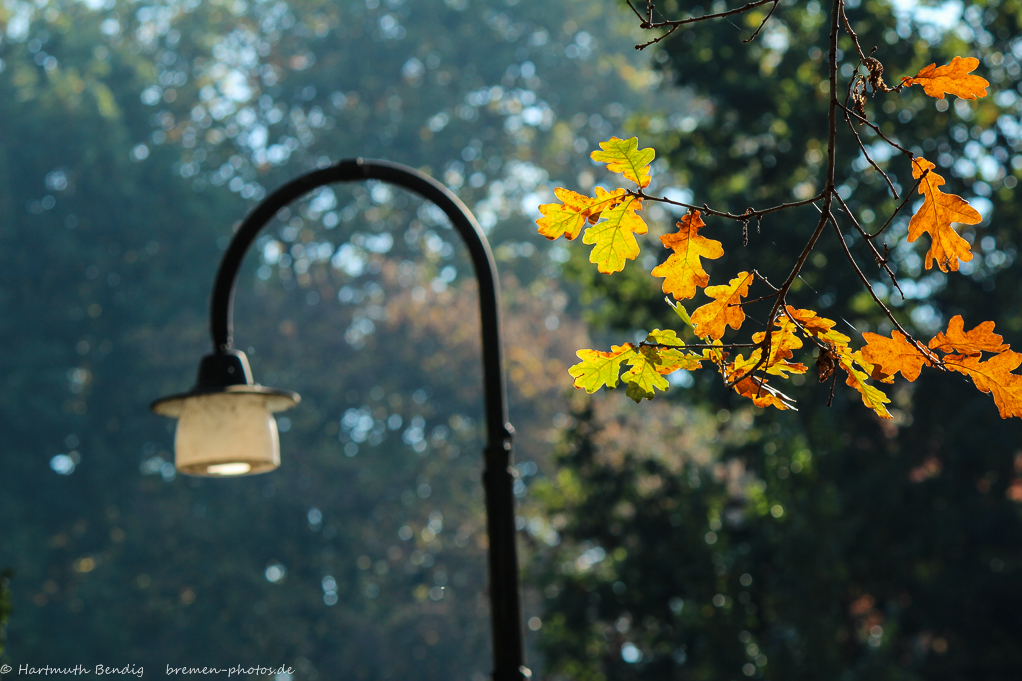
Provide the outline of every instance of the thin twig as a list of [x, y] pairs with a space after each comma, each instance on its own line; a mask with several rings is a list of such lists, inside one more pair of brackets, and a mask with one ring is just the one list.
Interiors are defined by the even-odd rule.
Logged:
[[[643, 24], [647, 23], [647, 21], [636, 9], [632, 4], [630, 0], [627, 0], [627, 4], [632, 10]], [[650, 5], [652, 3], [647, 3]]]
[[748, 305], [759, 302], [776, 297], [779, 293], [779, 291], [775, 291], [775, 292], [761, 297], [749, 300], [743, 301], [739, 303], [733, 304], [733, 306], [743, 306]]
[[871, 249], [877, 264], [885, 269], [895, 287], [904, 299], [904, 294], [894, 273], [891, 269], [886, 256], [881, 256], [865, 230], [860, 226], [852, 212], [842, 198], [839, 193], [836, 193], [837, 198], [841, 205], [844, 211], [858, 231], [864, 238], [865, 242]]
[[779, 0], [773, 0], [773, 4], [765, 18], [761, 22], [757, 28], [749, 38], [742, 41], [744, 45], [752, 42], [759, 34], [765, 26], [768, 20], [769, 20], [779, 4]]
[[876, 303], [896, 327], [926, 359], [939, 368], [943, 368], [943, 362], [924, 345], [913, 337], [901, 324], [877, 295], [869, 281], [857, 264], [845, 241], [839, 225], [831, 215], [828, 220], [833, 226], [849, 262]]
[[679, 28], [685, 25], [729, 16], [743, 13], [762, 5], [773, 2], [776, 7], [778, 0], [756, 0], [741, 7], [726, 11], [697, 17], [692, 17], [682, 20], [670, 20], [659, 22], [653, 22], [651, 17], [640, 24], [641, 29], [650, 29], [669, 28], [666, 33], [645, 43], [634, 46], [636, 50], [642, 50], [667, 38]]
[[753, 219], [758, 219], [765, 215], [772, 213], [806, 205], [823, 198], [823, 193], [808, 199], [794, 202], [790, 202], [759, 210], [747, 209], [746, 213], [738, 214], [711, 209], [706, 204], [696, 205], [682, 202], [662, 197], [652, 196], [640, 190], [628, 190], [628, 194], [645, 201], [653, 201], [700, 211], [705, 215], [724, 218], [742, 222], [747, 222]]
[[836, 105], [840, 107], [848, 114], [859, 120], [870, 128], [887, 143], [912, 159], [915, 155], [910, 151], [899, 144], [891, 140], [883, 134], [879, 127], [856, 112], [848, 109], [839, 103]]
[[769, 282], [769, 280], [757, 270], [753, 268], [752, 273], [756, 276], [768, 286], [775, 291], [779, 291], [780, 289]]
[[911, 198], [915, 195], [915, 191], [918, 187], [924, 177], [928, 174], [929, 170], [927, 169], [920, 177], [912, 189], [906, 195], [904, 200], [889, 218], [883, 226], [874, 233], [865, 237], [869, 240], [874, 239], [884, 232], [892, 222], [896, 216], [907, 204]]
[[846, 32], [849, 34], [862, 62], [864, 62], [867, 58], [863, 52], [860, 45], [857, 34], [855, 32], [852, 28], [847, 16], [845, 9], [845, 4], [842, 2], [840, 6], [841, 17], [845, 27]]
[[846, 99], [845, 106], [843, 106], [845, 120], [855, 139], [859, 146], [862, 153], [871, 166], [878, 172], [879, 172], [886, 182], [895, 199], [900, 198], [894, 184], [885, 172], [870, 156], [851, 120], [847, 104], [851, 94], [851, 89], [849, 89], [849, 95]]

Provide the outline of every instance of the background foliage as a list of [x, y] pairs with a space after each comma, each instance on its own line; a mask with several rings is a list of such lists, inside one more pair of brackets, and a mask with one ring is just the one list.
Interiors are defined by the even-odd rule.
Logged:
[[489, 672], [479, 458], [479, 368], [474, 290], [467, 259], [436, 212], [380, 185], [324, 191], [294, 209], [267, 232], [242, 279], [237, 312], [238, 343], [251, 355], [258, 381], [301, 391], [304, 406], [281, 420], [285, 465], [272, 476], [222, 483], [178, 477], [171, 462], [172, 424], [146, 413], [149, 400], [190, 386], [198, 358], [207, 351], [206, 306], [214, 268], [234, 224], [267, 189], [333, 158], [376, 155], [426, 169], [460, 192], [489, 230], [505, 275], [508, 354], [521, 476], [535, 475], [544, 459], [570, 352], [583, 336], [579, 322], [565, 316], [568, 297], [549, 277], [559, 266], [528, 234], [529, 214], [549, 175], [576, 177], [590, 168], [575, 156], [628, 117], [620, 93], [653, 104], [656, 76], [614, 46], [629, 46], [598, 7], [585, 4], [446, 3], [430, 8], [388, 2], [3, 3], [0, 13], [0, 181], [1, 429], [6, 438], [0, 457], [0, 565], [13, 567], [9, 654], [13, 663], [178, 665], [291, 664], [302, 677], [391, 678], [481, 678]]

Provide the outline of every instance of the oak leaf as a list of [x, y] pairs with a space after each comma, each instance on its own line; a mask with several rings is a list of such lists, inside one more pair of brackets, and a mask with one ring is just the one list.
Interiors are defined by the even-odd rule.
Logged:
[[676, 303], [669, 298], [671, 297], [664, 297], [667, 303], [681, 320], [690, 328], [694, 328], [690, 317], [685, 307], [680, 303]]
[[653, 148], [638, 149], [638, 139], [634, 137], [624, 140], [613, 136], [610, 140], [600, 143], [601, 151], [595, 151], [590, 154], [593, 161], [606, 163], [609, 171], [621, 174], [627, 179], [635, 183], [641, 188], [647, 187], [651, 180], [649, 165], [655, 157], [655, 152]]
[[643, 399], [653, 399], [655, 387], [665, 392], [670, 385], [658, 369], [660, 360], [657, 348], [643, 347], [627, 359], [630, 368], [620, 379], [627, 384], [626, 395], [638, 403]]
[[699, 307], [691, 315], [696, 334], [700, 337], [708, 337], [715, 340], [722, 338], [726, 325], [738, 331], [746, 317], [741, 305], [741, 298], [747, 296], [750, 285], [755, 276], [748, 272], [742, 272], [728, 284], [704, 288], [704, 293], [715, 301]]
[[969, 73], [978, 67], [980, 62], [977, 58], [955, 56], [950, 64], [938, 67], [933, 63], [923, 69], [914, 77], [902, 77], [902, 84], [910, 86], [918, 83], [923, 86], [925, 94], [935, 98], [944, 99], [945, 93], [953, 94], [961, 98], [974, 100], [978, 97], [985, 97], [987, 93], [985, 89], [989, 84], [987, 80], [979, 76]]
[[[793, 358], [793, 351], [803, 347], [803, 342], [794, 334], [798, 327], [787, 314], [782, 313], [774, 324], [771, 332], [769, 356], [763, 367], [766, 372], [787, 378], [788, 373], [802, 374], [808, 370], [803, 364], [787, 361]], [[758, 344], [763, 342], [766, 337], [765, 332], [758, 332], [752, 335], [753, 342]], [[758, 362], [763, 350], [757, 349], [751, 354]]]
[[596, 197], [590, 197], [559, 187], [554, 190], [555, 196], [563, 202], [539, 205], [539, 209], [544, 217], [537, 219], [538, 233], [552, 241], [562, 236], [571, 241], [576, 238], [587, 221], [594, 221], [605, 211], [620, 202], [626, 193], [623, 188], [610, 193], [601, 187], [596, 187]]
[[[804, 309], [796, 309], [791, 306], [786, 306], [787, 315], [798, 323], [806, 333], [826, 344], [826, 349], [821, 349], [817, 363], [821, 382], [827, 380], [839, 366], [847, 375], [846, 383], [860, 393], [863, 403], [884, 418], [892, 418], [884, 405], [890, 403], [889, 398], [879, 389], [866, 382], [875, 373], [874, 365], [863, 356], [862, 352], [852, 352], [849, 346], [850, 337], [834, 330], [835, 321], [821, 317], [814, 310]], [[881, 381], [886, 379], [880, 374]]]
[[969, 376], [980, 391], [984, 393], [991, 393], [1002, 418], [1022, 417], [1022, 376], [1010, 373], [1022, 363], [1022, 354], [1010, 350], [1006, 350], [983, 362], [979, 355], [944, 357], [946, 367]]
[[663, 235], [659, 238], [665, 247], [674, 250], [667, 260], [653, 269], [651, 273], [653, 277], [665, 277], [662, 287], [663, 292], [671, 294], [678, 300], [692, 298], [696, 292], [696, 287], [704, 287], [708, 284], [709, 276], [702, 267], [700, 258], [715, 259], [721, 257], [724, 253], [721, 243], [699, 235], [698, 231], [705, 225], [701, 219], [699, 211], [693, 210], [686, 214], [677, 224], [678, 232]]
[[993, 333], [995, 323], [991, 321], [984, 322], [968, 332], [964, 332], [964, 322], [961, 315], [956, 315], [949, 322], [947, 332], [939, 332], [928, 344], [929, 348], [948, 353], [954, 352], [965, 355], [979, 354], [983, 352], [1000, 353], [1009, 349], [1008, 345], [1004, 344], [1001, 336]]
[[[838, 360], [841, 367], [848, 374], [846, 384], [856, 389], [861, 395], [863, 403], [884, 419], [889, 419], [893, 418], [884, 405], [890, 403], [890, 399], [882, 391], [866, 382], [873, 372], [873, 365], [864, 359], [860, 352], [850, 353], [838, 353]], [[856, 369], [857, 364], [862, 370]]]
[[798, 325], [803, 333], [824, 344], [817, 357], [816, 366], [818, 373], [819, 382], [824, 382], [830, 379], [838, 367], [851, 366], [854, 362], [849, 344], [851, 339], [846, 335], [834, 330], [835, 321], [820, 316], [815, 311], [808, 309], [797, 309], [789, 305], [786, 309], [787, 316]]
[[634, 355], [636, 351], [632, 344], [627, 343], [622, 346], [612, 346], [612, 352], [607, 352], [588, 349], [581, 349], [575, 354], [583, 361], [569, 368], [569, 374], [575, 379], [574, 386], [591, 394], [605, 386], [612, 388], [617, 386], [619, 376], [622, 363]]
[[685, 346], [684, 341], [678, 337], [676, 331], [669, 329], [663, 330], [659, 329], [655, 329], [648, 334], [645, 343], [677, 347], [681, 348]]
[[646, 234], [648, 225], [636, 214], [641, 208], [642, 200], [629, 195], [623, 197], [620, 203], [602, 212], [603, 220], [588, 228], [583, 237], [583, 243], [594, 246], [590, 256], [590, 262], [597, 264], [598, 271], [607, 275], [623, 270], [626, 260], [636, 259], [640, 249], [633, 234]]
[[667, 375], [679, 370], [693, 370], [701, 368], [701, 363], [704, 359], [703, 355], [683, 351], [685, 344], [673, 330], [666, 330], [654, 329], [647, 337], [644, 342], [666, 347], [655, 347], [658, 359], [655, 370], [662, 375]]
[[920, 156], [912, 159], [912, 173], [914, 178], [921, 180], [917, 191], [925, 197], [923, 204], [910, 220], [907, 242], [914, 242], [924, 231], [930, 234], [932, 241], [925, 258], [925, 269], [930, 269], [935, 259], [942, 272], [959, 270], [959, 260], [969, 262], [973, 257], [968, 243], [951, 226], [954, 222], [971, 225], [979, 223], [983, 218], [969, 203], [957, 195], [941, 193], [939, 187], [945, 184], [944, 178], [933, 171], [935, 165]]
[[808, 309], [796, 309], [790, 305], [786, 307], [786, 314], [805, 330], [805, 332], [814, 337], [833, 347], [835, 351], [848, 351], [848, 345], [851, 339], [847, 336], [834, 330], [835, 321], [821, 317], [815, 311]]
[[906, 336], [897, 330], [893, 330], [891, 339], [868, 331], [862, 334], [868, 344], [860, 350], [863, 359], [874, 365], [872, 378], [883, 380], [899, 372], [910, 382], [917, 380], [923, 366], [933, 366], [932, 361], [924, 355], [922, 351], [909, 342]]
[[734, 390], [739, 394], [752, 400], [755, 405], [761, 407], [772, 406], [780, 410], [795, 409], [793, 399], [768, 384], [766, 380], [754, 375], [747, 375], [758, 363], [759, 357], [757, 349], [747, 360], [740, 354], [729, 364], [725, 368], [723, 372], [726, 380], [734, 383]]

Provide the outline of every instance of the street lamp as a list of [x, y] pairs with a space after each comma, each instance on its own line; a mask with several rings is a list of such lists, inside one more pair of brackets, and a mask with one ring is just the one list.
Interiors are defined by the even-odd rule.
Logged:
[[210, 320], [214, 352], [202, 359], [195, 388], [186, 393], [163, 398], [150, 405], [153, 412], [178, 419], [175, 441], [175, 463], [178, 470], [188, 475], [231, 476], [268, 472], [279, 466], [278, 434], [272, 413], [294, 407], [301, 398], [294, 392], [255, 385], [245, 353], [232, 349], [232, 312], [235, 283], [244, 256], [264, 226], [285, 206], [311, 191], [328, 184], [361, 180], [381, 180], [415, 192], [433, 203], [446, 214], [467, 245], [479, 283], [486, 432], [483, 480], [487, 516], [489, 581], [495, 681], [520, 681], [532, 675], [524, 664], [515, 535], [512, 460], [512, 428], [508, 422], [501, 354], [498, 286], [493, 258], [484, 233], [466, 206], [437, 180], [404, 165], [376, 160], [352, 159], [304, 175], [282, 186], [258, 205], [239, 227], [223, 257], [214, 283]]

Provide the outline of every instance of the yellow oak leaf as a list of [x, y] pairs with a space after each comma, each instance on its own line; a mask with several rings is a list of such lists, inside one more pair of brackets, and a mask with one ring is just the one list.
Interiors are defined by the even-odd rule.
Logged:
[[[838, 353], [838, 362], [848, 375], [846, 383], [857, 390], [861, 395], [863, 403], [881, 417], [887, 419], [893, 418], [884, 405], [890, 403], [890, 399], [880, 390], [866, 382], [873, 370], [873, 365], [864, 359], [860, 352], [850, 353]], [[859, 365], [863, 370], [857, 369], [855, 365]]]
[[662, 348], [657, 350], [660, 362], [657, 366], [657, 371], [662, 375], [668, 375], [676, 371], [681, 370], [692, 371], [701, 368], [701, 363], [704, 359], [703, 355], [689, 352], [684, 352], [674, 349], [666, 349]]
[[612, 352], [607, 352], [585, 349], [577, 351], [577, 356], [583, 361], [569, 368], [569, 374], [575, 379], [574, 386], [580, 389], [584, 389], [589, 393], [593, 393], [604, 386], [614, 389], [617, 385], [622, 362], [635, 355], [636, 351], [632, 344], [627, 343], [622, 346], [612, 346]]
[[601, 151], [595, 151], [590, 154], [593, 161], [606, 163], [609, 171], [621, 174], [627, 179], [635, 183], [641, 188], [647, 187], [651, 181], [651, 177], [649, 165], [655, 157], [655, 152], [652, 148], [638, 149], [638, 139], [634, 137], [624, 140], [613, 136], [610, 140], [600, 143]]
[[[800, 363], [791, 362], [786, 359], [779, 358], [771, 352], [773, 359], [759, 366], [756, 372], [763, 371], [769, 374], [780, 376], [787, 379], [789, 373], [802, 374], [809, 370], [806, 366]], [[762, 349], [757, 349], [752, 352], [748, 361], [752, 363], [749, 368], [759, 363], [762, 353]]]
[[725, 372], [723, 371], [725, 355], [721, 346], [724, 344], [719, 340], [713, 340], [712, 345], [716, 347], [703, 349], [702, 355], [704, 360], [711, 362], [716, 366], [720, 372], [726, 376]]
[[595, 263], [601, 273], [610, 274], [623, 270], [626, 260], [636, 259], [640, 249], [633, 234], [645, 234], [647, 230], [645, 222], [636, 214], [641, 208], [641, 200], [633, 196], [624, 196], [620, 203], [602, 212], [603, 220], [588, 228], [583, 237], [583, 243], [594, 246], [590, 256], [590, 262]]
[[925, 232], [930, 234], [932, 241], [925, 258], [925, 269], [930, 269], [935, 259], [942, 272], [959, 270], [959, 260], [967, 262], [973, 258], [968, 243], [952, 228], [952, 223], [977, 224], [982, 220], [981, 215], [961, 197], [941, 192], [939, 187], [945, 184], [944, 178], [933, 171], [935, 165], [920, 156], [912, 160], [913, 177], [920, 180], [918, 192], [925, 197], [922, 205], [911, 219], [907, 241], [912, 243]]
[[693, 210], [686, 214], [677, 224], [678, 232], [660, 236], [661, 241], [665, 247], [673, 250], [673, 254], [663, 263], [654, 268], [651, 273], [653, 277], [665, 277], [662, 287], [663, 292], [671, 294], [678, 300], [692, 298], [696, 292], [696, 287], [704, 287], [708, 284], [709, 276], [702, 267], [700, 258], [715, 259], [721, 257], [724, 253], [721, 243], [699, 235], [698, 231], [705, 225], [701, 219], [699, 211]]
[[917, 380], [923, 366], [932, 366], [932, 362], [898, 330], [893, 330], [891, 339], [868, 331], [862, 334], [868, 344], [860, 350], [862, 358], [873, 365], [872, 377], [880, 381], [899, 372], [910, 382]]
[[663, 345], [681, 348], [685, 346], [684, 341], [678, 337], [676, 331], [668, 329], [666, 330], [655, 329], [647, 335], [645, 342], [651, 344]]
[[703, 290], [705, 294], [715, 301], [699, 307], [692, 313], [691, 318], [697, 335], [704, 338], [719, 339], [723, 336], [726, 325], [738, 331], [746, 317], [741, 305], [741, 298], [747, 296], [750, 285], [755, 276], [748, 272], [742, 272], [727, 285], [708, 287]]
[[932, 97], [944, 99], [945, 93], [953, 94], [961, 98], [973, 100], [987, 95], [985, 88], [990, 84], [987, 80], [979, 76], [969, 74], [978, 67], [980, 62], [977, 58], [955, 56], [950, 64], [938, 67], [933, 63], [923, 69], [914, 77], [902, 77], [902, 84], [910, 86], [918, 83], [923, 86], [925, 94]]
[[980, 391], [984, 393], [991, 393], [1002, 418], [1022, 417], [1022, 376], [1012, 373], [1022, 362], [1022, 354], [1009, 350], [1005, 350], [983, 362], [979, 355], [944, 357], [945, 365], [954, 370], [969, 376]]
[[[770, 353], [767, 361], [762, 368], [767, 372], [787, 378], [787, 372], [799, 374], [807, 372], [807, 368], [802, 364], [789, 362], [793, 357], [793, 350], [803, 347], [803, 342], [794, 334], [799, 328], [786, 313], [782, 313], [775, 323], [771, 332], [770, 347]], [[765, 332], [758, 332], [752, 335], [753, 343], [762, 343], [766, 336]], [[757, 349], [751, 354], [758, 362], [763, 350]]]
[[643, 347], [628, 358], [628, 363], [631, 368], [621, 376], [621, 380], [627, 384], [626, 395], [637, 403], [644, 399], [652, 399], [655, 393], [654, 388], [666, 391], [670, 385], [659, 370], [660, 361], [657, 348]]
[[1009, 349], [1008, 345], [1004, 344], [1001, 336], [993, 333], [995, 323], [991, 321], [984, 322], [968, 332], [964, 332], [964, 322], [961, 315], [956, 315], [949, 322], [947, 332], [939, 332], [928, 344], [929, 348], [948, 353], [956, 352], [965, 355], [977, 355], [983, 352], [1000, 353]]
[[665, 330], [655, 329], [645, 339], [646, 343], [659, 345], [664, 347], [652, 348], [656, 351], [658, 359], [655, 370], [662, 375], [667, 375], [679, 370], [693, 370], [701, 368], [701, 363], [704, 359], [703, 355], [683, 351], [685, 344], [673, 330]]
[[752, 400], [755, 405], [761, 407], [772, 406], [780, 410], [795, 409], [794, 400], [770, 385], [763, 379], [757, 376], [746, 376], [756, 365], [760, 356], [758, 349], [746, 360], [741, 353], [736, 357], [734, 361], [726, 366], [724, 372], [725, 380], [734, 381], [734, 390], [739, 394]]
[[568, 241], [576, 238], [587, 221], [592, 221], [600, 216], [603, 211], [612, 207], [621, 201], [626, 192], [622, 188], [611, 193], [599, 186], [596, 189], [596, 197], [590, 197], [559, 187], [554, 190], [555, 196], [563, 202], [539, 205], [539, 210], [544, 217], [537, 220], [539, 234], [551, 240], [564, 236]]

